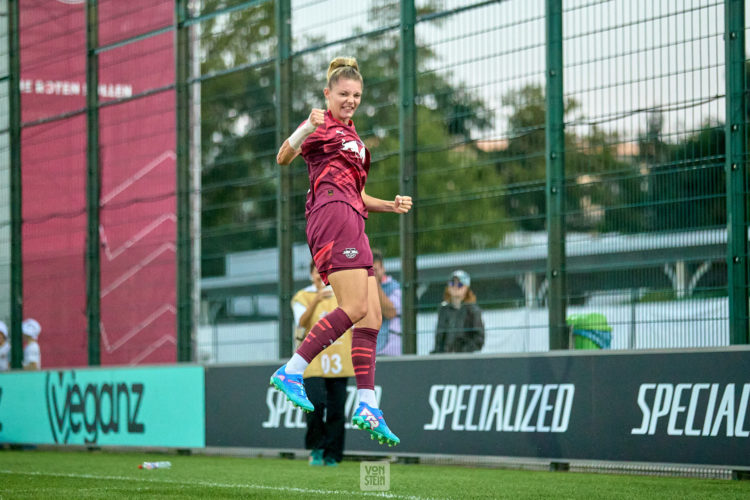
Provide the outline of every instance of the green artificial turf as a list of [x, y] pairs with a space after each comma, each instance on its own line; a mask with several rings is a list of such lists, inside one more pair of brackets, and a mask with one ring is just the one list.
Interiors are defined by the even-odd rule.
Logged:
[[[690, 478], [508, 470], [451, 466], [390, 464], [390, 489], [386, 491], [363, 491], [360, 487], [360, 462], [346, 461], [335, 467], [311, 467], [303, 460], [224, 457], [197, 455], [190, 456], [98, 451], [20, 451], [2, 450], [0, 454], [0, 499], [59, 498], [83, 499], [183, 498], [332, 499], [370, 498], [437, 499], [523, 498], [588, 499], [710, 499], [750, 498], [750, 482]], [[173, 467], [163, 470], [138, 470], [139, 462], [169, 460]]]

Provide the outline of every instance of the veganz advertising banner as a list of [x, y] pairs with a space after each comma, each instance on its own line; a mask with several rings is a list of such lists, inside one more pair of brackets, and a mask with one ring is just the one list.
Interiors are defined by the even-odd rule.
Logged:
[[[401, 438], [401, 444], [392, 450], [372, 443], [364, 431], [347, 431], [346, 453], [366, 452], [469, 455], [750, 466], [750, 350], [735, 349], [718, 352], [672, 353], [611, 353], [498, 357], [457, 356], [415, 359], [394, 358], [379, 360], [376, 381], [382, 391], [381, 404], [390, 428]], [[223, 367], [206, 369], [206, 445], [304, 449], [305, 420], [300, 410], [292, 408], [267, 382], [277, 364]], [[355, 393], [352, 379], [346, 413], [351, 417]]]
[[92, 445], [122, 445], [168, 447], [203, 447], [205, 434], [204, 371], [201, 366], [127, 369], [100, 369], [34, 372], [13, 372], [0, 375], [0, 442], [17, 443]]

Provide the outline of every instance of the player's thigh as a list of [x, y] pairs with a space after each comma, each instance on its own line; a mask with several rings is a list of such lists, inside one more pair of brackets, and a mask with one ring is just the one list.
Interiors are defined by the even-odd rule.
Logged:
[[379, 330], [382, 323], [382, 315], [378, 292], [377, 282], [375, 276], [370, 276], [367, 280], [367, 287], [368, 291], [367, 300], [367, 315], [355, 325], [358, 327], [369, 328]]
[[329, 281], [336, 297], [339, 306], [346, 311], [350, 309], [366, 309], [368, 304], [368, 273], [367, 269], [360, 268], [358, 269], [346, 269], [338, 270], [328, 276]]

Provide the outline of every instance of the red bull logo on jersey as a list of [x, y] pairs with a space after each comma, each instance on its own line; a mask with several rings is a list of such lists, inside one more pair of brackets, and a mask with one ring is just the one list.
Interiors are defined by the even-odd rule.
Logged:
[[359, 253], [355, 248], [346, 248], [342, 253], [343, 255], [349, 259], [352, 259], [356, 257]]
[[365, 145], [355, 140], [347, 141], [344, 139], [342, 139], [342, 151], [351, 151], [358, 155], [364, 164], [365, 159], [366, 151]]

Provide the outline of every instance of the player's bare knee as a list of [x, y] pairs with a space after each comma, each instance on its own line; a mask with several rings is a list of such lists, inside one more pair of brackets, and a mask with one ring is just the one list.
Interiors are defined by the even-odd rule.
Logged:
[[352, 323], [356, 323], [366, 317], [367, 313], [367, 303], [365, 302], [363, 303], [358, 303], [348, 304], [341, 306], [347, 314], [352, 322]]

